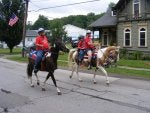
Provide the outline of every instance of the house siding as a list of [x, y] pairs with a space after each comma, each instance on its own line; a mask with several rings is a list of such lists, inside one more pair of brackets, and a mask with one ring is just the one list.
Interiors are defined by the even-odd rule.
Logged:
[[150, 3], [148, 3], [146, 4], [147, 10], [150, 14]]
[[145, 3], [146, 0], [140, 0], [140, 6], [141, 14], [145, 13], [146, 9], [146, 3], [145, 5], [146, 1]]
[[[137, 19], [134, 19], [132, 15], [133, 15], [133, 0], [130, 0], [127, 4], [125, 8], [122, 10], [118, 12], [118, 16], [117, 33], [117, 37], [118, 45], [122, 47], [122, 48], [126, 48], [130, 50], [148, 51], [150, 51], [150, 18], [148, 18], [148, 15], [150, 15], [150, 3], [147, 3], [147, 0], [140, 0], [140, 10], [141, 18]], [[141, 28], [144, 27], [146, 28], [147, 42], [147, 46], [145, 47], [139, 47], [139, 29]], [[129, 28], [131, 31], [131, 47], [124, 47], [124, 32], [125, 28]], [[145, 15], [147, 12], [147, 18]]]
[[[120, 48], [126, 48], [130, 50], [146, 51], [150, 51], [150, 20], [146, 22], [144, 21], [138, 21], [126, 22], [118, 23], [117, 29], [118, 45], [122, 47]], [[138, 46], [139, 40], [139, 28], [143, 28], [141, 27], [146, 27], [147, 43], [147, 47], [140, 47]], [[124, 47], [124, 32], [125, 28], [130, 28], [131, 30], [131, 47]]]
[[117, 36], [118, 44], [122, 49], [123, 47], [124, 43], [123, 45], [124, 39], [124, 30], [123, 23], [119, 23], [117, 26]]
[[148, 48], [149, 46], [148, 51], [150, 51], [150, 20], [146, 22], [148, 23], [147, 30], [147, 37], [148, 39], [147, 40], [148, 46]]
[[[124, 8], [125, 9], [120, 10], [118, 13], [118, 20], [119, 22], [132, 20], [133, 21], [134, 20], [133, 16], [134, 18], [133, 13], [133, 0], [130, 0]], [[143, 17], [141, 18], [137, 18], [141, 20], [143, 19], [144, 16], [144, 18], [149, 17], [150, 19], [150, 3], [147, 3], [147, 0], [140, 0], [140, 17]]]

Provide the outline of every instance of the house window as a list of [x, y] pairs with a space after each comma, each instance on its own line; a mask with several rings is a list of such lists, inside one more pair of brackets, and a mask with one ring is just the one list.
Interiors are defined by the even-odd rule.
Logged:
[[116, 16], [117, 14], [116, 10], [113, 10], [112, 12], [112, 16]]
[[129, 29], [125, 29], [124, 34], [124, 46], [131, 46], [131, 30]]
[[141, 28], [139, 31], [139, 46], [142, 47], [146, 47], [147, 46], [147, 42], [146, 29], [145, 28]]
[[134, 0], [133, 5], [133, 10], [134, 18], [138, 18], [140, 13], [140, 0]]
[[104, 46], [107, 46], [108, 44], [108, 33], [106, 32], [104, 32], [104, 37], [103, 42]]

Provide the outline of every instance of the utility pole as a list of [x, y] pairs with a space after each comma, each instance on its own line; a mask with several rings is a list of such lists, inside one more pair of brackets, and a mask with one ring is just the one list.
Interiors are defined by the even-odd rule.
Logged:
[[23, 29], [22, 42], [23, 46], [22, 51], [22, 57], [25, 57], [25, 44], [26, 30], [26, 24], [28, 13], [27, 15], [28, 11], [28, 6], [29, 0], [24, 0], [25, 5], [24, 18], [23, 25]]

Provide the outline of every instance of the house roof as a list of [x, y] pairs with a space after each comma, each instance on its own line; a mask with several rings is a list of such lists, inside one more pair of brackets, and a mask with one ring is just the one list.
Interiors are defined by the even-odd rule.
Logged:
[[119, 0], [117, 4], [115, 5], [114, 9], [119, 9], [120, 7], [125, 6], [124, 3], [125, 5], [125, 1], [126, 3], [130, 1], [131, 0]]
[[26, 36], [30, 37], [31, 36], [37, 36], [38, 35], [37, 30], [27, 30], [26, 32]]
[[[27, 30], [26, 33], [26, 37], [34, 37], [38, 35], [38, 30]], [[45, 30], [45, 32], [50, 32], [50, 30]]]
[[117, 25], [117, 17], [116, 16], [112, 16], [112, 11], [110, 7], [105, 14], [100, 18], [88, 26], [91, 27], [102, 27], [115, 26]]
[[86, 29], [81, 28], [70, 24], [65, 25], [62, 27], [64, 27], [66, 32], [67, 32], [67, 36], [71, 37], [73, 36], [77, 37], [76, 36], [78, 37], [80, 35], [85, 35], [86, 33]]

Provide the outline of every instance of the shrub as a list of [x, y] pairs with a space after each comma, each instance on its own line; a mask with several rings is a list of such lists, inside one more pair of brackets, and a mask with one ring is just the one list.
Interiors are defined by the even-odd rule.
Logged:
[[120, 58], [127, 59], [128, 50], [126, 49], [120, 49]]
[[135, 60], [141, 60], [142, 52], [138, 51], [134, 51], [133, 54], [133, 55], [135, 58]]

